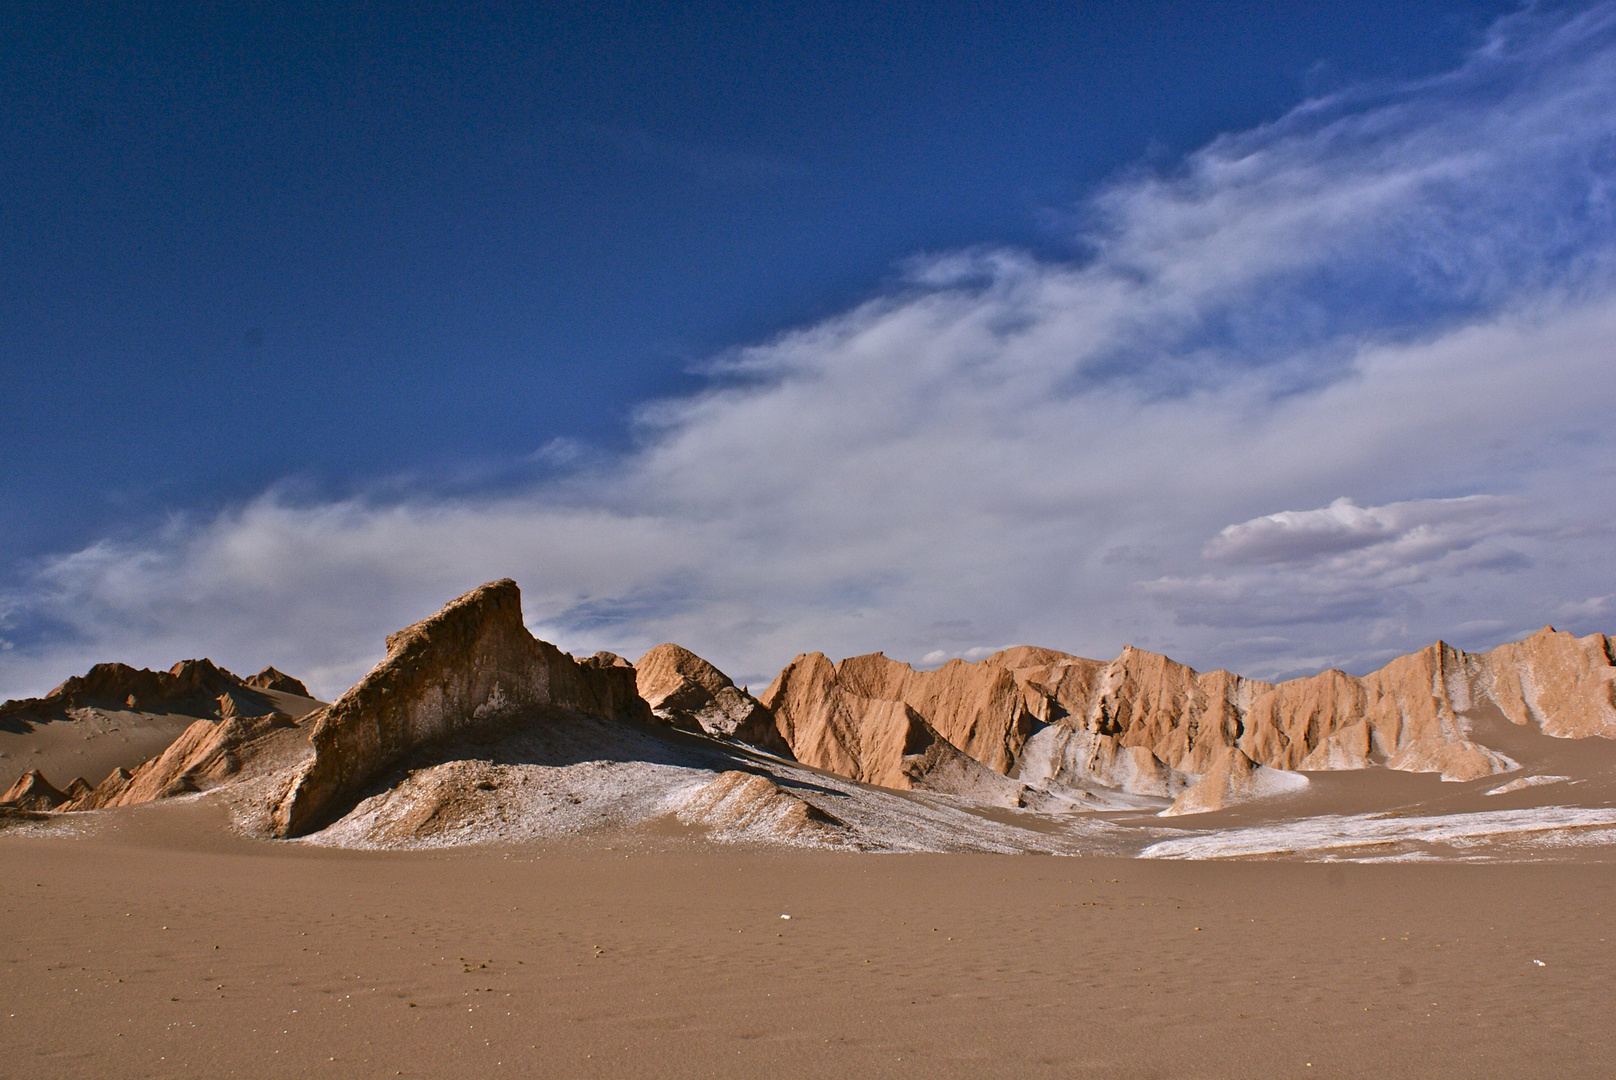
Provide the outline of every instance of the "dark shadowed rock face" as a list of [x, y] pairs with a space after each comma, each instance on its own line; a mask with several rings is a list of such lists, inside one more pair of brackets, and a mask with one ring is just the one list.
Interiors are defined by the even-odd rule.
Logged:
[[270, 666], [259, 673], [243, 681], [245, 685], [254, 689], [275, 691], [312, 699], [312, 694], [302, 682]]
[[433, 616], [388, 637], [388, 657], [334, 703], [312, 716], [310, 742], [314, 751], [273, 813], [272, 830], [279, 836], [298, 836], [323, 826], [344, 799], [420, 745], [478, 727], [503, 724], [548, 707], [604, 718], [650, 720], [649, 710], [636, 691], [634, 667], [605, 652], [578, 662], [549, 643], [535, 639], [523, 626], [519, 588], [507, 578], [480, 587], [455, 600]]
[[[70, 677], [44, 697], [8, 701], [0, 705], [0, 726], [10, 730], [26, 730], [29, 724], [69, 719], [72, 710], [86, 708], [209, 717], [221, 715], [263, 715], [276, 711], [275, 704], [257, 691], [274, 688], [255, 681], [243, 680], [205, 658], [178, 662], [168, 672], [134, 668], [122, 663], [96, 664], [86, 675]], [[298, 689], [289, 691], [307, 697], [300, 681], [280, 676]], [[221, 698], [231, 703], [224, 707]]]

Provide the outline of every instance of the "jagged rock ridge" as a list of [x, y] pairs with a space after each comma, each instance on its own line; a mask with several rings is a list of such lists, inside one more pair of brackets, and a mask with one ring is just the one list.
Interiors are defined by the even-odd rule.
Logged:
[[[1168, 815], [1200, 813], [1305, 785], [1298, 771], [1389, 768], [1470, 780], [1516, 769], [1514, 760], [1472, 736], [1488, 715], [1560, 737], [1616, 736], [1616, 657], [1603, 634], [1579, 638], [1548, 629], [1486, 654], [1467, 654], [1440, 642], [1359, 679], [1336, 670], [1276, 684], [1192, 668], [1132, 647], [1108, 663], [1030, 647], [1007, 649], [975, 664], [957, 661], [923, 673], [877, 653], [833, 663], [818, 652], [798, 656], [756, 700], [710, 664], [677, 645], [657, 646], [635, 667], [608, 653], [579, 661], [526, 632], [515, 582], [483, 585], [388, 639], [388, 657], [338, 701], [310, 715], [302, 728], [252, 695], [290, 693], [303, 685], [272, 668], [244, 681], [206, 661], [187, 662], [164, 674], [104, 664], [10, 714], [107, 700], [189, 701], [209, 714], [137, 770], [118, 769], [93, 788], [81, 778], [61, 792], [36, 773], [7, 794], [13, 804], [52, 810], [122, 806], [208, 789], [231, 780], [275, 775], [264, 818], [275, 836], [302, 836], [347, 810], [363, 791], [420, 748], [476, 732], [586, 718], [613, 723], [653, 719], [733, 743], [742, 741], [866, 785], [952, 796], [968, 803], [1040, 809], [1170, 807]], [[490, 800], [469, 764], [450, 762], [397, 787], [372, 811], [391, 822], [382, 839], [477, 831], [466, 824]], [[681, 811], [693, 821], [745, 832], [797, 798], [732, 776]], [[408, 804], [416, 797], [443, 806], [419, 819]]]
[[899, 705], [910, 728], [920, 722], [987, 767], [1044, 786], [1093, 784], [1166, 798], [1228, 759], [1231, 749], [1269, 770], [1338, 770], [1381, 765], [1463, 781], [1516, 769], [1515, 761], [1470, 739], [1474, 713], [1493, 706], [1515, 724], [1536, 724], [1549, 735], [1616, 737], [1616, 663], [1610, 638], [1597, 634], [1582, 638], [1548, 629], [1485, 654], [1467, 654], [1440, 642], [1359, 679], [1337, 670], [1275, 684], [1218, 671], [1202, 674], [1163, 656], [1128, 647], [1109, 664], [1031, 646], [1005, 650], [974, 664], [954, 660], [935, 671], [919, 672], [877, 653], [832, 663], [820, 653], [804, 654], [787, 666], [761, 697], [799, 761], [885, 786], [911, 786], [892, 777], [902, 771], [889, 734]]
[[74, 709], [97, 708], [208, 717], [223, 715], [264, 715], [278, 711], [276, 703], [259, 691], [271, 690], [306, 698], [311, 696], [302, 683], [271, 668], [245, 680], [205, 659], [180, 661], [167, 672], [139, 669], [120, 663], [96, 664], [86, 675], [70, 677], [42, 698], [9, 700], [0, 705], [0, 727], [52, 722], [69, 717]]

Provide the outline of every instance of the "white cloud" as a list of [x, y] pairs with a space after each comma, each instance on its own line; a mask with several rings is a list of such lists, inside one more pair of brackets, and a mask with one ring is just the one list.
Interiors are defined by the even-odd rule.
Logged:
[[1602, 3], [1570, 19], [1521, 14], [1454, 74], [1375, 95], [1344, 93], [1193, 154], [1173, 176], [1122, 179], [1089, 205], [1088, 257], [1063, 264], [990, 249], [915, 260], [902, 290], [715, 362], [713, 390], [644, 409], [642, 450], [608, 463], [552, 443], [543, 459], [572, 473], [514, 496], [305, 504], [274, 492], [212, 519], [176, 522], [160, 535], [96, 545], [42, 564], [0, 601], [0, 628], [17, 646], [0, 659], [0, 693], [37, 690], [101, 658], [156, 664], [203, 652], [241, 668], [274, 662], [334, 694], [379, 656], [382, 636], [482, 579], [516, 576], [534, 628], [570, 650], [637, 650], [676, 639], [756, 686], [801, 650], [920, 657], [968, 655], [983, 641], [1020, 641], [1110, 656], [1125, 642], [1263, 675], [1334, 663], [1359, 667], [1467, 625], [1483, 645], [1490, 626], [1541, 625], [1557, 608], [1616, 591], [1607, 551], [1615, 518], [1616, 290], [1616, 8]]
[[1557, 616], [1563, 619], [1580, 620], [1591, 619], [1610, 620], [1611, 616], [1616, 613], [1616, 595], [1605, 595], [1562, 604], [1556, 610]]
[[1333, 569], [1362, 575], [1386, 572], [1440, 559], [1494, 537], [1530, 534], [1541, 530], [1532, 521], [1532, 508], [1521, 500], [1478, 495], [1457, 498], [1415, 500], [1362, 509], [1347, 497], [1339, 498], [1325, 508], [1306, 511], [1284, 511], [1226, 527], [1202, 549], [1205, 558], [1228, 563], [1315, 564], [1328, 557]]

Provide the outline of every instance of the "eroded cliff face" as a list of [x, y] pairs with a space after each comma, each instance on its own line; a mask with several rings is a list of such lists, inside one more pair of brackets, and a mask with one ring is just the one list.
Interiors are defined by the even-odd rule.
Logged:
[[344, 799], [420, 745], [478, 727], [503, 724], [540, 708], [560, 709], [598, 717], [649, 720], [649, 711], [636, 690], [634, 669], [625, 660], [605, 653], [579, 661], [529, 634], [523, 624], [517, 583], [507, 579], [486, 584], [456, 599], [434, 615], [388, 637], [388, 656], [342, 697], [310, 718], [312, 756], [300, 769], [272, 816], [272, 830], [278, 836], [296, 836], [320, 827]]
[[1484, 655], [1486, 694], [1514, 724], [1537, 723], [1547, 735], [1565, 738], [1596, 736], [1616, 739], [1616, 642], [1606, 635], [1594, 634], [1581, 638], [1546, 627], [1521, 642], [1503, 645]]
[[[1548, 629], [1485, 654], [1468, 654], [1440, 642], [1360, 678], [1335, 670], [1274, 684], [1221, 671], [1201, 673], [1158, 654], [1128, 647], [1109, 664], [1032, 646], [1007, 649], [975, 664], [956, 660], [933, 672], [917, 672], [878, 653], [834, 663], [817, 653], [797, 657], [762, 695], [799, 760], [852, 777], [885, 784], [893, 754], [883, 740], [894, 724], [893, 704], [903, 704], [909, 725], [922, 721], [956, 748], [998, 772], [1017, 776], [1034, 786], [1095, 784], [1138, 794], [1171, 797], [1202, 775], [1233, 770], [1234, 790], [1244, 791], [1241, 760], [1272, 770], [1340, 770], [1382, 766], [1463, 781], [1514, 770], [1517, 763], [1472, 738], [1476, 718], [1489, 709], [1558, 737], [1616, 736], [1616, 649], [1604, 634], [1580, 638]], [[1048, 724], [1070, 733], [1036, 734]]]
[[780, 733], [800, 761], [866, 782], [896, 787], [912, 787], [913, 777], [904, 779], [902, 758], [921, 753], [936, 737], [1000, 774], [1008, 772], [1036, 719], [1025, 707], [1022, 691], [1006, 670], [954, 661], [933, 672], [918, 672], [877, 652], [833, 664], [821, 653], [799, 655], [777, 677], [759, 700], [774, 713]]
[[792, 753], [777, 729], [773, 714], [755, 698], [735, 685], [723, 672], [692, 652], [675, 644], [662, 644], [648, 651], [635, 664], [637, 690], [656, 716], [677, 727], [743, 742], [788, 758]]

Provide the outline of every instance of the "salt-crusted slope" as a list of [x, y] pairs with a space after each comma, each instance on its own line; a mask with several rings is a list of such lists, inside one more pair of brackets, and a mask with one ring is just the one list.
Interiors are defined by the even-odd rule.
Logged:
[[515, 582], [505, 578], [482, 586], [451, 602], [436, 614], [388, 637], [388, 656], [361, 681], [314, 717], [309, 739], [313, 751], [273, 813], [273, 831], [280, 836], [297, 836], [323, 825], [343, 801], [418, 746], [465, 731], [514, 721], [537, 709], [556, 708], [593, 716], [649, 720], [648, 708], [636, 691], [634, 669], [623, 659], [603, 652], [580, 662], [530, 634], [523, 626], [519, 590]]
[[1218, 811], [1243, 802], [1295, 792], [1307, 788], [1307, 779], [1300, 774], [1266, 767], [1254, 762], [1237, 747], [1229, 747], [1198, 782], [1179, 796], [1160, 816], [1169, 817]]

